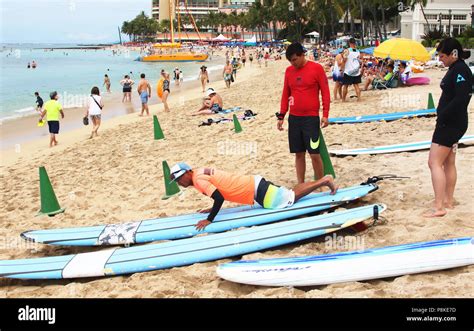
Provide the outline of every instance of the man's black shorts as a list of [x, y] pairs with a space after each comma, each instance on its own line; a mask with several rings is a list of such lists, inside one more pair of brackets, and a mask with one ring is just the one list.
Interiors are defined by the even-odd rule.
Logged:
[[60, 133], [59, 132], [60, 124], [59, 126], [59, 121], [48, 121], [49, 133], [56, 134]]
[[320, 124], [320, 120], [319, 116], [299, 116], [289, 115], [289, 129], [288, 133], [289, 141], [290, 153], [299, 153], [307, 151], [311, 154], [319, 154], [319, 140]]

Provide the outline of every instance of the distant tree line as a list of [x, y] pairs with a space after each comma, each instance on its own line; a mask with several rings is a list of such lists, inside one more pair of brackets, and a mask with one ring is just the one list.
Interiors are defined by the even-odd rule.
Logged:
[[[388, 39], [389, 34], [388, 23], [404, 11], [414, 8], [417, 4], [421, 6], [421, 10], [428, 27], [427, 37], [433, 39], [437, 34], [432, 31], [424, 10], [429, 0], [310, 0], [306, 5], [303, 1], [287, 0], [264, 0], [263, 4], [259, 1], [254, 2], [247, 12], [238, 13], [234, 11], [228, 14], [222, 12], [212, 13], [196, 20], [197, 27], [201, 30], [219, 31], [232, 38], [239, 38], [243, 32], [256, 34], [258, 40], [263, 40], [268, 34], [274, 39], [287, 39], [291, 41], [301, 41], [305, 34], [315, 30], [319, 32], [321, 40], [325, 41], [335, 38], [338, 32], [360, 38], [364, 46], [367, 35], [380, 40]], [[131, 21], [123, 23], [122, 32], [129, 35], [130, 39], [135, 41], [139, 40], [143, 41], [153, 39], [157, 32], [168, 33], [170, 28], [170, 23], [167, 19], [159, 23], [153, 19], [147, 17], [143, 12]], [[180, 20], [181, 27], [187, 26], [191, 24], [190, 18], [183, 13]], [[356, 30], [356, 19], [361, 23], [360, 29]], [[179, 22], [174, 20], [175, 28]]]

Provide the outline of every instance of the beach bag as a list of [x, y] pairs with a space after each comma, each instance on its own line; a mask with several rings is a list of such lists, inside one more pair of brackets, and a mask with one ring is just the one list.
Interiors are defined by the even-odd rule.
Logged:
[[83, 119], [83, 124], [87, 126], [89, 124], [89, 120], [87, 116], [86, 115]]

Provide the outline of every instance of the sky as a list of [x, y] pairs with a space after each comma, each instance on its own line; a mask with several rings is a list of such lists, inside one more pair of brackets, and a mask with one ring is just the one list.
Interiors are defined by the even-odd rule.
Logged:
[[[0, 38], [0, 43], [100, 43], [115, 42], [119, 40], [117, 27], [121, 27], [123, 22], [132, 19], [142, 11], [151, 16], [151, 6], [152, 0], [0, 0], [0, 15], [1, 19]], [[128, 36], [122, 34], [122, 40], [128, 41]]]

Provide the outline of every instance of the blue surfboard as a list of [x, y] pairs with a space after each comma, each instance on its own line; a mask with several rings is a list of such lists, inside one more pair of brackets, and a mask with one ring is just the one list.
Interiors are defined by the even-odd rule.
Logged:
[[436, 109], [421, 109], [423, 110], [418, 110], [402, 112], [388, 113], [384, 114], [364, 115], [359, 116], [347, 117], [329, 118], [328, 120], [330, 124], [347, 124], [362, 123], [382, 121], [391, 121], [405, 118], [409, 118], [425, 116], [432, 116], [436, 115]]
[[[161, 240], [171, 240], [191, 237], [202, 232], [196, 231], [195, 226], [197, 222], [206, 218], [207, 214], [199, 213], [188, 214], [161, 218], [157, 218], [120, 224], [90, 226], [86, 227], [64, 228], [28, 231], [20, 235], [26, 240], [53, 245], [90, 246], [115, 245], [143, 243]], [[257, 205], [223, 209], [219, 213], [211, 225], [206, 227], [206, 232], [212, 233], [221, 232], [236, 228], [263, 224], [287, 219], [331, 208], [360, 198], [378, 189], [377, 184], [368, 184], [339, 189], [335, 195], [330, 195], [329, 192], [314, 193], [304, 197], [292, 206], [288, 208], [275, 210], [265, 209]]]
[[30, 279], [54, 279], [107, 276], [129, 274], [169, 268], [216, 260], [263, 250], [319, 236], [348, 227], [372, 217], [377, 209], [381, 212], [387, 208], [383, 205], [377, 204], [327, 214], [303, 218], [222, 233], [202, 236], [167, 242], [123, 248], [108, 249], [100, 251], [63, 256], [0, 261], [0, 277]]

